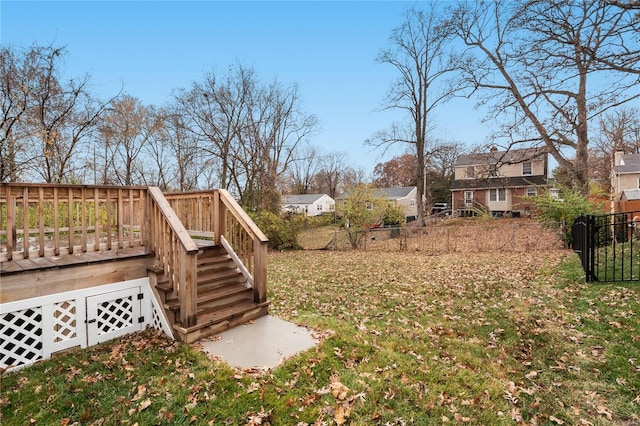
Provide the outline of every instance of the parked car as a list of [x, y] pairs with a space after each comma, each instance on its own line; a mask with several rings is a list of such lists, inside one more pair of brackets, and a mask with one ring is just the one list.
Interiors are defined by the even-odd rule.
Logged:
[[431, 213], [433, 215], [437, 214], [448, 215], [451, 213], [451, 209], [449, 203], [445, 203], [441, 202], [440, 203], [436, 203], [432, 206]]

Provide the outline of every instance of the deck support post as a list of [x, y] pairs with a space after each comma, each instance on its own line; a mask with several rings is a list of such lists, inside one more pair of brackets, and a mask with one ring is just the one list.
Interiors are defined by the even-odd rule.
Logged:
[[196, 280], [197, 274], [197, 254], [188, 253], [182, 249], [180, 255], [180, 263], [185, 266], [181, 270], [179, 294], [180, 306], [180, 320], [183, 328], [191, 327], [197, 324], [197, 284]]
[[254, 303], [263, 303], [267, 301], [267, 241], [260, 241], [257, 237], [254, 241], [254, 288], [253, 286], [254, 294]]
[[216, 245], [221, 245], [221, 236], [225, 236], [226, 213], [226, 209], [223, 203], [220, 198], [220, 192], [215, 190], [213, 197], [213, 221], [214, 241]]

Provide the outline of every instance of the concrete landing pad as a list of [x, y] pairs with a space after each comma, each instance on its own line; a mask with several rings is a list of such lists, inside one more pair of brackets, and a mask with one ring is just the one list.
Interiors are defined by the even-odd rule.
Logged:
[[208, 354], [218, 357], [233, 367], [245, 369], [271, 369], [277, 366], [287, 358], [315, 346], [318, 342], [307, 329], [269, 315], [259, 318], [251, 323], [239, 326], [222, 333], [210, 340], [202, 342], [201, 346]]

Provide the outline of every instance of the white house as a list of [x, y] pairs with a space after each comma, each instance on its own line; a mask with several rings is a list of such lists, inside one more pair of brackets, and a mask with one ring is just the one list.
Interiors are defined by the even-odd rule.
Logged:
[[[417, 203], [417, 189], [414, 185], [410, 187], [375, 188], [373, 188], [374, 197], [384, 199], [391, 203], [398, 205], [402, 210], [407, 221], [415, 220], [418, 214]], [[335, 197], [339, 202], [346, 203], [346, 201], [349, 197], [349, 192], [347, 191]]]
[[308, 216], [315, 216], [336, 211], [335, 210], [335, 200], [326, 194], [303, 194], [299, 195], [284, 195], [281, 200], [281, 205], [284, 212], [298, 213], [307, 215]]
[[407, 221], [415, 220], [418, 216], [417, 201], [417, 189], [414, 185], [409, 187], [378, 188], [374, 189], [376, 197], [383, 198], [398, 205], [404, 212]]

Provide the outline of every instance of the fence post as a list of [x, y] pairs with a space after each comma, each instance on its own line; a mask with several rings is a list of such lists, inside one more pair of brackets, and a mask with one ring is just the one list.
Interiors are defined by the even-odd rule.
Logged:
[[446, 233], [446, 241], [447, 253], [451, 252], [450, 251], [450, 230], [451, 229], [447, 228]]
[[588, 265], [586, 251], [586, 234], [587, 236], [586, 227], [586, 218], [584, 214], [582, 214], [574, 220], [574, 222], [572, 225], [572, 242], [573, 250], [579, 255], [582, 266], [588, 280]]
[[588, 262], [589, 266], [587, 274], [587, 280], [590, 282], [596, 281], [598, 280], [595, 274], [595, 260], [596, 244], [595, 237], [596, 225], [595, 215], [588, 215], [587, 217], [586, 236], [587, 242]]

